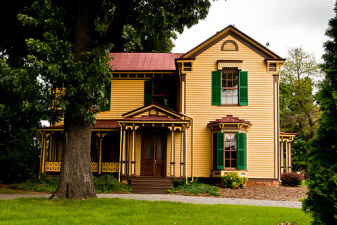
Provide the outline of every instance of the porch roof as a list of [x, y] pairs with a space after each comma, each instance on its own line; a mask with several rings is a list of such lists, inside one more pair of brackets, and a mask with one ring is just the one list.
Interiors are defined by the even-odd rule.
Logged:
[[[120, 127], [117, 121], [118, 120], [96, 120], [96, 122], [94, 126], [93, 125], [93, 129], [115, 129]], [[51, 126], [40, 129], [42, 130], [62, 130], [64, 129], [64, 125], [58, 125], [56, 126]]]
[[173, 71], [177, 70], [175, 60], [184, 54], [178, 53], [110, 53], [109, 55], [114, 58], [109, 63], [113, 71]]
[[297, 134], [298, 133], [291, 133], [281, 132], [279, 133], [280, 135], [280, 142], [285, 141], [289, 141], [289, 142], [293, 141], [295, 137]]

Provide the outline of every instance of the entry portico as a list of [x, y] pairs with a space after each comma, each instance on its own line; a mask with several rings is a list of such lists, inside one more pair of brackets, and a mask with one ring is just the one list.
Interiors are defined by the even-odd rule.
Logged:
[[[186, 177], [186, 132], [191, 120], [186, 119], [183, 115], [167, 108], [156, 104], [150, 104], [129, 112], [122, 115], [123, 119], [117, 121], [121, 129], [120, 146], [120, 162], [119, 177], [138, 176], [181, 177]], [[142, 164], [137, 167], [137, 162]], [[179, 162], [176, 157], [179, 156]]]

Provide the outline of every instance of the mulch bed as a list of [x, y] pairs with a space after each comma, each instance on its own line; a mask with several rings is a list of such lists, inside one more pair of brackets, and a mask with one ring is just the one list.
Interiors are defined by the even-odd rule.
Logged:
[[273, 186], [250, 185], [240, 189], [233, 189], [221, 188], [220, 194], [222, 195], [218, 197], [229, 198], [237, 198], [252, 199], [263, 200], [284, 201], [298, 201], [303, 198], [307, 198], [307, 187], [303, 186], [304, 187], [295, 187]]

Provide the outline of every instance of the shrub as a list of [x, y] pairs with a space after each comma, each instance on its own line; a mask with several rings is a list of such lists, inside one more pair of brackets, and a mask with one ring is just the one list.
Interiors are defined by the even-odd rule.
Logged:
[[243, 188], [244, 184], [248, 182], [248, 179], [246, 177], [242, 177], [237, 174], [236, 172], [232, 172], [222, 177], [223, 185], [223, 187], [228, 188], [234, 189]]
[[191, 195], [202, 194], [211, 195], [220, 196], [220, 192], [219, 194], [220, 189], [218, 187], [209, 185], [208, 184], [200, 183], [196, 180], [194, 182], [190, 182], [188, 181], [186, 185], [186, 181], [185, 179], [181, 181], [174, 180], [173, 182], [172, 189], [167, 192], [172, 193], [182, 193]]
[[97, 193], [107, 193], [111, 192], [126, 193], [131, 191], [131, 189], [129, 185], [123, 183], [118, 181], [117, 179], [112, 176], [108, 174], [105, 174], [105, 175], [98, 177], [94, 177], [94, 183], [95, 189]]
[[39, 167], [39, 157], [40, 151], [37, 145], [32, 141], [18, 140], [0, 149], [0, 180], [6, 183], [15, 183], [24, 182], [29, 179], [33, 180], [37, 179], [38, 175]]
[[289, 186], [293, 187], [298, 186], [300, 185], [303, 179], [303, 175], [299, 173], [295, 172], [288, 172], [281, 174], [281, 179], [282, 185]]
[[14, 184], [10, 185], [10, 188], [17, 188], [29, 191], [36, 191], [41, 192], [46, 191], [51, 192], [55, 192], [57, 189], [59, 181], [59, 179], [58, 177], [54, 177], [47, 174], [45, 174], [40, 180], [36, 179], [37, 180], [29, 180], [24, 183]]

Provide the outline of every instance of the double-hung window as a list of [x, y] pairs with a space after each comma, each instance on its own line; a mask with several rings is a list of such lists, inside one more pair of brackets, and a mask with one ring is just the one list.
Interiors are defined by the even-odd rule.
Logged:
[[227, 169], [236, 169], [237, 167], [237, 133], [224, 133], [225, 137], [224, 144], [225, 144], [224, 148], [225, 154], [224, 158], [225, 162], [224, 168]]
[[246, 133], [229, 133], [217, 132], [213, 134], [213, 166], [214, 170], [230, 169], [247, 170], [246, 155]]
[[221, 104], [230, 105], [237, 105], [238, 103], [238, 88], [239, 80], [238, 71], [233, 70], [231, 71], [222, 71], [221, 78]]
[[212, 105], [248, 105], [248, 72], [244, 71], [232, 70], [224, 70], [220, 71], [212, 71]]

